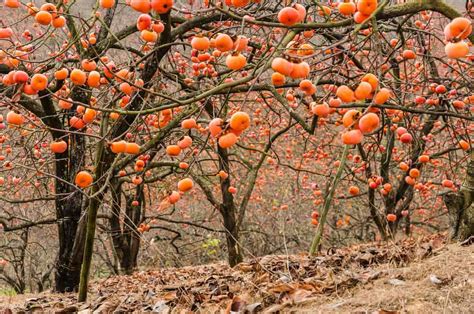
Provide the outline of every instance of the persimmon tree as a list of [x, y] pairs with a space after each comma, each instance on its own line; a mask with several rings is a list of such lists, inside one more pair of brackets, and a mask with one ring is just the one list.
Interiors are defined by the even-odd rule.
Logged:
[[[99, 0], [87, 15], [77, 9], [77, 2], [59, 1], [39, 4], [5, 0], [1, 12], [13, 12], [0, 22], [1, 102], [5, 109], [2, 139], [5, 178], [1, 177], [3, 202], [32, 204], [39, 201], [54, 207], [55, 218], [33, 216], [19, 223], [16, 216], [0, 216], [4, 231], [25, 229], [56, 222], [58, 229], [58, 255], [55, 267], [55, 289], [62, 292], [79, 289], [79, 300], [85, 301], [98, 219], [105, 219], [120, 269], [128, 274], [136, 268], [142, 233], [152, 229], [150, 210], [163, 212], [201, 192], [222, 218], [230, 265], [242, 262], [244, 245], [240, 236], [249, 208], [273, 166], [286, 175], [296, 173], [294, 181], [302, 180], [315, 209], [311, 222], [318, 228], [310, 252], [315, 253], [325, 233], [327, 219], [335, 205], [362, 204], [370, 223], [361, 218], [360, 224], [373, 229], [384, 239], [395, 236], [403, 220], [408, 232], [423, 207], [444, 209], [439, 193], [450, 191], [445, 197], [453, 222], [453, 235], [462, 240], [472, 235], [472, 158], [466, 152], [471, 150], [472, 116], [472, 58], [468, 52], [473, 38], [471, 21], [441, 0], [424, 0], [401, 3], [374, 0], [286, 3], [242, 0], [175, 3], [171, 0]], [[470, 157], [470, 169], [460, 171]], [[335, 227], [350, 223], [338, 219]], [[460, 173], [468, 177], [462, 187]], [[34, 31], [25, 30], [22, 25], [32, 25]], [[277, 176], [267, 189], [279, 183]]]

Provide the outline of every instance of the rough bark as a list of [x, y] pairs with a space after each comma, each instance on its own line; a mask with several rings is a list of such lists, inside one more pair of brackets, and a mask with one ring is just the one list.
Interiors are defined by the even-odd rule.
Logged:
[[[83, 210], [83, 194], [70, 182], [74, 182], [74, 175], [83, 168], [84, 162], [85, 139], [83, 135], [78, 133], [68, 133], [61, 131], [64, 127], [59, 118], [54, 118], [55, 110], [50, 97], [44, 97], [42, 101], [43, 110], [45, 111], [48, 121], [44, 121], [47, 125], [54, 128], [51, 133], [55, 140], [62, 139], [62, 140], [71, 141], [67, 151], [61, 154], [56, 154], [55, 167], [55, 189], [56, 193], [55, 204], [59, 237], [59, 249], [55, 272], [55, 285], [54, 289], [59, 292], [63, 292], [76, 291], [79, 283], [79, 278], [82, 259], [84, 240], [84, 233], [79, 230], [85, 225], [80, 221]], [[76, 101], [87, 103], [90, 95], [78, 90], [74, 90], [72, 98]]]
[[112, 215], [110, 219], [110, 223], [113, 246], [114, 246], [114, 252], [115, 253], [120, 265], [120, 272], [124, 274], [130, 274], [137, 268], [137, 261], [140, 244], [140, 239], [134, 226], [138, 226], [142, 220], [141, 204], [143, 204], [143, 190], [140, 185], [137, 189], [138, 197], [140, 204], [139, 206], [133, 206], [131, 197], [126, 200], [125, 216], [123, 220], [123, 224], [120, 223], [121, 219], [122, 198], [121, 197], [122, 192], [120, 182], [115, 182], [111, 183], [112, 187], [111, 191], [112, 199]]
[[[228, 191], [230, 186], [230, 175], [221, 182], [222, 202], [220, 206], [220, 211], [223, 218], [224, 226], [226, 230], [226, 238], [228, 253], [228, 261], [231, 268], [244, 260], [239, 246], [239, 231], [237, 227], [236, 210], [233, 195]], [[220, 147], [218, 149], [220, 169], [229, 174], [229, 160], [227, 150]]]
[[454, 240], [462, 241], [466, 240], [474, 235], [474, 156], [474, 150], [471, 154], [470, 162], [467, 167], [466, 178], [458, 192], [451, 192], [444, 195], [444, 201], [448, 210], [451, 230], [451, 238]]

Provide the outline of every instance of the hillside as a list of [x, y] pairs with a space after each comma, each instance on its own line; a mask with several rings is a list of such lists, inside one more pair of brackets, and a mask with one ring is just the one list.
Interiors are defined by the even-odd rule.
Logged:
[[190, 267], [141, 271], [129, 276], [117, 276], [94, 282], [88, 303], [76, 304], [74, 295], [61, 295], [49, 293], [0, 298], [0, 308], [8, 313], [17, 311], [100, 313], [116, 311], [129, 312], [181, 313], [190, 311], [204, 313], [212, 313], [232, 310], [236, 312], [329, 312], [428, 313], [472, 313], [474, 309], [474, 245], [462, 246], [458, 244], [446, 244], [443, 234], [417, 239], [409, 239], [389, 244], [371, 243], [348, 248], [330, 249], [313, 258], [304, 255], [276, 256], [267, 256], [247, 261], [232, 269], [222, 263]]

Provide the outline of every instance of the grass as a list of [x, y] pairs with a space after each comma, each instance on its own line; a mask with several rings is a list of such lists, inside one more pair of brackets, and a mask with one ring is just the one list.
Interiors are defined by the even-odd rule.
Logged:
[[15, 290], [11, 288], [1, 288], [0, 286], [0, 296], [16, 296], [17, 294]]

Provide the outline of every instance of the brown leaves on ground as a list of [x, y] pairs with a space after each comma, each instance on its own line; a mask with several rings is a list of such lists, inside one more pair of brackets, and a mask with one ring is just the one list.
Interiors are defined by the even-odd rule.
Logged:
[[[324, 300], [332, 305], [323, 312], [340, 311], [352, 311], [347, 305], [353, 292], [360, 288], [365, 289], [378, 281], [387, 289], [407, 289], [407, 284], [392, 285], [388, 282], [404, 282], [408, 279], [400, 275], [394, 277], [394, 271], [402, 269], [408, 265], [442, 253], [446, 248], [443, 235], [435, 235], [420, 239], [407, 239], [397, 243], [373, 243], [338, 249], [330, 249], [314, 257], [303, 255], [295, 255], [267, 256], [254, 259], [231, 268], [224, 263], [219, 263], [194, 267], [173, 268], [149, 271], [141, 271], [129, 276], [116, 276], [91, 284], [89, 302], [84, 304], [75, 304], [75, 295], [45, 295], [21, 302], [5, 299], [0, 301], [0, 306], [8, 307], [14, 310], [26, 310], [37, 309], [67, 312], [76, 310], [80, 313], [139, 312], [174, 313], [205, 312], [234, 313], [275, 312], [296, 309], [309, 312]], [[445, 274], [432, 273], [426, 275], [426, 285], [431, 285], [436, 289], [444, 289], [457, 280]], [[383, 314], [401, 308], [385, 309], [375, 304], [363, 310], [377, 311]], [[472, 253], [472, 247], [463, 247], [453, 244], [458, 248]], [[342, 295], [347, 295], [340, 302], [330, 303]]]

